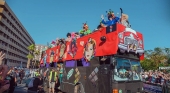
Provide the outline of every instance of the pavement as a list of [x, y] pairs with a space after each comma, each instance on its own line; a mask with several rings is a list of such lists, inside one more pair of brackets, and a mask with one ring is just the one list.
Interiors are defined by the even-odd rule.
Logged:
[[18, 77], [17, 80], [17, 87], [15, 87], [14, 93], [27, 93], [27, 88], [24, 82], [26, 80], [24, 79], [22, 84], [19, 84], [19, 80], [20, 81]]
[[14, 91], [14, 93], [27, 93], [27, 87], [25, 87], [25, 84], [18, 84]]
[[[19, 84], [19, 80], [17, 80], [17, 84], [18, 82], [17, 87], [15, 87], [14, 93], [27, 93], [27, 88], [25, 82], [25, 80], [23, 80], [23, 84]], [[57, 92], [60, 93], [66, 93], [64, 92]], [[48, 90], [47, 88], [46, 93]], [[45, 90], [45, 87], [44, 88]]]

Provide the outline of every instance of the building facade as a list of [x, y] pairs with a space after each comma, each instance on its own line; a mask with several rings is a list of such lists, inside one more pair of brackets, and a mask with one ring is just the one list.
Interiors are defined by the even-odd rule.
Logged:
[[35, 56], [35, 59], [39, 61], [40, 61], [41, 57], [42, 51], [46, 50], [48, 47], [44, 45], [36, 45], [35, 48], [36, 46], [36, 51], [39, 51], [40, 53], [40, 55]]
[[27, 56], [29, 52], [27, 48], [30, 45], [35, 43], [31, 36], [29, 34], [26, 30], [22, 24], [10, 8], [5, 1], [0, 1], [0, 51], [3, 51], [1, 52], [6, 53], [5, 57], [6, 59], [4, 63], [5, 63], [9, 66], [20, 66], [22, 64], [23, 67], [26, 67], [27, 61]]

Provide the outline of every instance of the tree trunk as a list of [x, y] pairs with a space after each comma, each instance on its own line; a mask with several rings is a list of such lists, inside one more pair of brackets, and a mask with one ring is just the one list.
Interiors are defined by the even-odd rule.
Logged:
[[31, 67], [30, 66], [30, 59], [28, 59], [27, 64], [27, 68]]
[[34, 69], [36, 64], [36, 59], [34, 63]]

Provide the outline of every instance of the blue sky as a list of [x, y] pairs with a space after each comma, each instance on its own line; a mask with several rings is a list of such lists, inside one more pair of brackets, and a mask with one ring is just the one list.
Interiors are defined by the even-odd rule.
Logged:
[[42, 44], [46, 45], [48, 41], [49, 42], [56, 39], [57, 37], [61, 38], [62, 37], [66, 37], [66, 32], [79, 31], [82, 27], [82, 23], [87, 22], [91, 30], [95, 29], [99, 23], [101, 15], [101, 14], [105, 14], [107, 10], [111, 9], [116, 13], [120, 13], [120, 6], [123, 10], [123, 12], [129, 15], [129, 19], [130, 23], [131, 24], [133, 29], [142, 33], [143, 33], [144, 39], [145, 50], [152, 49], [156, 47], [169, 47], [170, 49], [170, 0], [6, 0], [6, 1], [15, 14], [30, 34], [37, 44]]

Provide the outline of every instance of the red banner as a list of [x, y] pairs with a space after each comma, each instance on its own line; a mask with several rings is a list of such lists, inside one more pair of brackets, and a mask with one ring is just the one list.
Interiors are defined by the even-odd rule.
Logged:
[[[89, 61], [95, 56], [103, 56], [117, 54], [118, 49], [119, 49], [123, 52], [127, 51], [128, 52], [134, 52], [137, 54], [141, 55], [141, 58], [143, 58], [144, 48], [143, 41], [143, 37], [141, 33], [137, 32], [130, 28], [126, 28], [122, 25], [121, 24], [117, 24], [115, 25], [114, 25], [92, 33], [90, 35], [84, 36], [76, 40], [73, 39], [71, 42], [67, 42], [65, 45], [64, 43], [60, 45], [53, 48], [47, 50], [46, 52], [48, 56], [47, 58], [47, 62], [51, 62], [52, 58], [50, 57], [53, 57], [53, 61], [57, 62], [60, 61], [68, 60], [85, 58], [88, 62]], [[100, 39], [103, 38], [102, 40]]]

